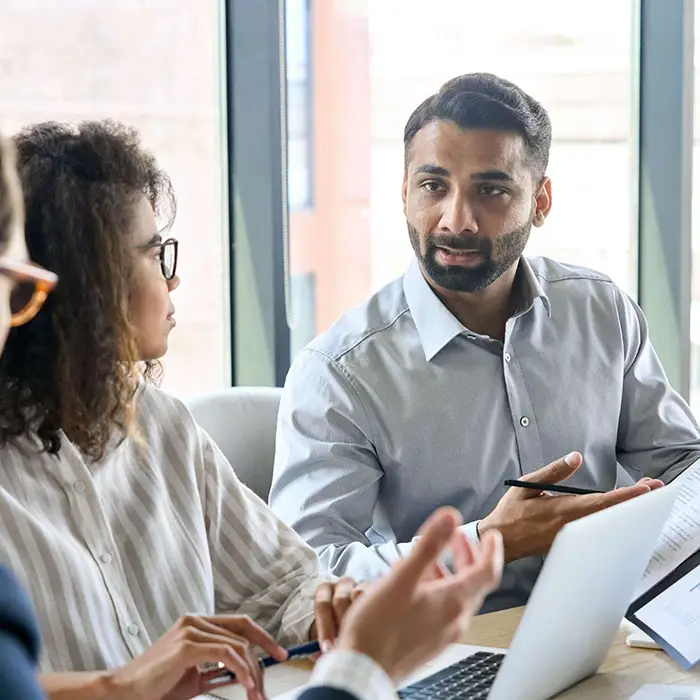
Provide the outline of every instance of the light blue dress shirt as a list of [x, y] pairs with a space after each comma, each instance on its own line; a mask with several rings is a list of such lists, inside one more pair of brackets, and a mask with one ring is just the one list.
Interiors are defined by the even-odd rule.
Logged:
[[[473, 537], [475, 522], [489, 513], [505, 492], [504, 479], [517, 478], [577, 449], [583, 454], [584, 462], [569, 484], [604, 490], [631, 483], [644, 475], [669, 480], [700, 457], [700, 430], [688, 406], [669, 384], [648, 337], [647, 323], [639, 307], [605, 275], [542, 258], [521, 259], [516, 279], [522, 304], [506, 325], [504, 342], [475, 334], [462, 326], [433, 292], [414, 261], [404, 277], [394, 281], [348, 313], [296, 357], [288, 376], [279, 414], [275, 467], [270, 503], [278, 516], [292, 527], [315, 549], [330, 572], [363, 580], [377, 578], [409, 550], [419, 527], [437, 506], [452, 505], [461, 512]], [[500, 589], [487, 600], [484, 611], [526, 603], [544, 558], [532, 557], [507, 564]]]

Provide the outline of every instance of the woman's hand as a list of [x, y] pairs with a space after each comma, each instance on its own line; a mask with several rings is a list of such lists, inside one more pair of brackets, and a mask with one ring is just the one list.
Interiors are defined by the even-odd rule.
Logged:
[[310, 639], [317, 638], [322, 652], [330, 651], [334, 646], [343, 620], [351, 605], [367, 588], [367, 584], [356, 584], [353, 578], [345, 577], [335, 582], [322, 583], [317, 590], [315, 596], [315, 609], [316, 617], [310, 633]]
[[201, 672], [197, 667], [206, 664], [219, 664], [236, 675], [236, 680], [246, 689], [248, 700], [264, 699], [263, 673], [252, 648], [255, 644], [277, 660], [284, 660], [288, 654], [271, 636], [246, 616], [218, 616], [204, 617], [187, 615], [183, 617], [146, 652], [112, 674], [116, 697], [134, 700], [187, 700], [207, 691], [209, 681], [222, 673], [223, 669]]

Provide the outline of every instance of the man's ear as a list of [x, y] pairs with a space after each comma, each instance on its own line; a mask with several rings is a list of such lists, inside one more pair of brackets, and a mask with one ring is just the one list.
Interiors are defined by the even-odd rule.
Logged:
[[541, 227], [544, 223], [552, 207], [552, 195], [551, 180], [545, 176], [540, 183], [535, 199], [535, 209], [532, 222], [534, 226]]
[[407, 189], [408, 186], [407, 171], [405, 168], [403, 177], [402, 188], [402, 195], [403, 209], [404, 217], [406, 214]]

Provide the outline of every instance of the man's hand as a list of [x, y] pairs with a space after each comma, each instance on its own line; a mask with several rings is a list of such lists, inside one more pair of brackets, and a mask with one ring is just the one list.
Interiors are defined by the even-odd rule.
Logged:
[[[506, 562], [513, 561], [523, 557], [544, 554], [549, 550], [558, 531], [569, 522], [648, 492], [663, 485], [660, 480], [645, 478], [635, 485], [600, 494], [554, 496], [543, 491], [514, 487], [510, 488], [490, 514], [479, 522], [478, 529], [481, 536], [490, 529], [498, 529], [503, 536]], [[569, 478], [582, 465], [582, 458], [579, 452], [574, 452], [520, 478], [533, 483], [554, 484]]]
[[[471, 545], [464, 534], [457, 530], [462, 517], [451, 508], [442, 508], [429, 518], [410, 554], [396, 564], [390, 572], [370, 588], [350, 610], [343, 624], [337, 644], [338, 648], [360, 652], [375, 660], [395, 682], [399, 680], [442, 651], [447, 645], [460, 639], [486, 596], [500, 581], [503, 564], [502, 539], [497, 531], [489, 531], [478, 545]], [[440, 565], [440, 559], [446, 547], [451, 548], [454, 573], [447, 576]]]

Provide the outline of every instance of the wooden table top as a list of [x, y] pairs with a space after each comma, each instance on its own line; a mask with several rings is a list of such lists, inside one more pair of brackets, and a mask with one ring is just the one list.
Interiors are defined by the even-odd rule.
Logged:
[[[663, 651], [627, 647], [625, 643], [627, 632], [619, 630], [608, 655], [598, 673], [555, 697], [570, 700], [626, 700], [645, 684], [694, 685], [700, 686], [700, 668], [690, 672], [684, 671]], [[461, 641], [466, 644], [482, 646], [508, 647], [525, 608], [515, 608], [475, 617], [469, 631]]]

